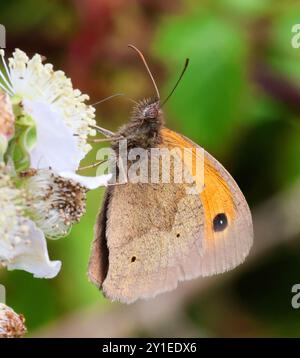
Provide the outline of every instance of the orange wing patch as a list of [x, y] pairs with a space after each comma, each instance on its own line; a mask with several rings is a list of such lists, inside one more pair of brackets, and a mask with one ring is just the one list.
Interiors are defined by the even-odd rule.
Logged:
[[205, 187], [202, 193], [200, 194], [204, 209], [206, 227], [205, 231], [208, 239], [212, 239], [218, 235], [218, 232], [214, 232], [213, 223], [215, 217], [220, 214], [225, 214], [227, 218], [228, 222], [228, 227], [233, 220], [235, 213], [235, 209], [232, 195], [230, 190], [226, 183], [217, 170], [212, 164], [206, 156], [204, 165], [205, 165], [204, 177]]
[[[201, 201], [203, 205], [205, 220], [205, 241], [209, 246], [214, 244], [214, 238], [217, 238], [219, 233], [215, 231], [213, 223], [218, 214], [225, 214], [228, 221], [228, 227], [233, 220], [235, 215], [235, 209], [232, 194], [226, 182], [217, 169], [207, 156], [204, 156], [204, 189], [200, 193]], [[183, 136], [164, 127], [161, 132], [163, 139], [163, 145], [165, 145], [172, 148], [177, 147], [181, 149], [186, 148], [197, 148], [197, 145]], [[192, 167], [189, 169], [193, 176], [195, 172], [194, 164], [197, 160], [192, 160]], [[197, 152], [193, 150], [191, 155], [195, 156]]]

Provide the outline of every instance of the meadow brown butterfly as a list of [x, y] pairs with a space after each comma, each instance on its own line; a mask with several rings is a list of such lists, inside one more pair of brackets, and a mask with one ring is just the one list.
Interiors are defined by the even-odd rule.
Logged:
[[[248, 254], [253, 241], [253, 228], [250, 210], [244, 197], [235, 181], [219, 162], [203, 149], [204, 189], [196, 194], [188, 194], [186, 190], [187, 183], [175, 183], [174, 179], [167, 183], [131, 183], [109, 186], [106, 191], [102, 208], [97, 220], [89, 265], [89, 279], [101, 289], [105, 296], [113, 300], [130, 303], [140, 298], [149, 298], [176, 288], [179, 281], [189, 280], [201, 276], [209, 276], [227, 271], [242, 263]], [[153, 148], [201, 148], [188, 138], [165, 127], [158, 90], [144, 57], [138, 49], [130, 45], [139, 54], [145, 65], [154, 85], [157, 94], [156, 98], [144, 100], [136, 104], [131, 120], [111, 136], [112, 148], [118, 155], [118, 142], [115, 138], [126, 138], [129, 148], [139, 147], [149, 150]], [[184, 72], [183, 71], [173, 90], [172, 94]], [[194, 172], [194, 168], [189, 167], [190, 173]], [[128, 166], [133, 165], [128, 159]]]

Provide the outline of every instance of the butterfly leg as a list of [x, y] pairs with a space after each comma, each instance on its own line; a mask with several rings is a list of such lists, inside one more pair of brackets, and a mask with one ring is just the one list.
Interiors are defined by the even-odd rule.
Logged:
[[106, 138], [101, 138], [89, 139], [88, 142], [95, 143], [107, 142], [112, 141], [117, 141], [125, 138], [123, 137], [112, 137], [114, 136]]
[[102, 160], [94, 163], [90, 165], [85, 166], [78, 168], [78, 171], [84, 170], [96, 167], [106, 162], [108, 160], [106, 159], [104, 160]]
[[111, 138], [109, 137], [114, 137], [115, 133], [99, 126], [94, 125], [90, 126], [95, 129], [98, 132], [102, 134], [106, 137]]

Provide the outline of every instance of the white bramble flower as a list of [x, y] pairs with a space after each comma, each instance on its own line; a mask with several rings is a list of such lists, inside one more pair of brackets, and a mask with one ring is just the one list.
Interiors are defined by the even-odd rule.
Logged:
[[[95, 124], [95, 109], [84, 102], [90, 98], [73, 87], [70, 79], [61, 71], [54, 71], [52, 64], [43, 64], [41, 55], [36, 54], [31, 59], [22, 51], [17, 49], [6, 64], [4, 57], [4, 51], [0, 49], [4, 70], [0, 72], [0, 87], [6, 94], [0, 94], [0, 263], [10, 270], [21, 269], [32, 273], [36, 277], [52, 278], [60, 271], [61, 261], [50, 261], [48, 254], [45, 235], [51, 239], [66, 235], [73, 224], [79, 220], [85, 211], [86, 189], [94, 189], [100, 186], [106, 186], [112, 174], [93, 177], [80, 176], [75, 173], [79, 166], [80, 162], [91, 148], [87, 141], [88, 136], [97, 134], [92, 128]], [[19, 187], [14, 186], [2, 162], [8, 152], [7, 163], [13, 163], [12, 168], [16, 173], [29, 166], [35, 170], [34, 174], [22, 179]], [[12, 144], [7, 152], [7, 144], [10, 139]]]
[[41, 55], [36, 54], [30, 59], [23, 51], [16, 49], [6, 65], [4, 58], [4, 50], [0, 51], [5, 71], [0, 73], [2, 79], [1, 88], [11, 96], [20, 98], [20, 104], [25, 113], [31, 116], [36, 123], [37, 133], [37, 142], [30, 154], [31, 167], [38, 168], [51, 168], [56, 171], [68, 171], [75, 172], [78, 168], [81, 160], [92, 147], [86, 142], [89, 135], [95, 135], [95, 130], [91, 128], [95, 123], [95, 108], [84, 103], [89, 97], [73, 87], [70, 79], [66, 77], [63, 71], [54, 71], [51, 63], [43, 64]]
[[0, 171], [0, 264], [10, 270], [19, 269], [27, 271], [31, 273], [36, 277], [51, 278], [57, 275], [62, 264], [58, 261], [50, 261], [48, 254], [46, 240], [41, 229], [38, 228], [34, 222], [26, 217], [26, 194], [24, 190], [16, 188], [12, 184], [3, 164], [1, 164]]
[[[5, 73], [0, 72], [1, 79], [0, 86], [10, 97], [20, 99], [20, 109], [32, 118], [36, 125], [37, 135], [37, 141], [34, 147], [30, 152], [30, 166], [34, 168], [49, 168], [67, 177], [73, 177], [79, 166], [80, 162], [91, 148], [87, 141], [87, 137], [97, 134], [92, 127], [95, 123], [95, 108], [84, 102], [90, 98], [73, 87], [70, 79], [66, 77], [63, 71], [54, 71], [51, 64], [43, 64], [41, 55], [36, 54], [30, 59], [23, 51], [16, 49], [6, 65], [4, 57], [4, 51], [0, 50]], [[87, 177], [76, 175], [76, 180], [90, 189], [106, 185], [112, 175], [93, 177]]]
[[30, 216], [37, 225], [45, 234], [49, 238], [56, 238], [67, 235], [72, 225], [80, 220], [81, 216], [85, 213], [86, 205], [86, 193], [87, 189], [71, 179], [67, 179], [56, 174], [52, 170], [44, 169], [40, 169], [25, 179], [24, 188], [26, 192], [28, 207], [28, 212]]
[[0, 303], [0, 338], [19, 338], [23, 336], [24, 336], [27, 331], [25, 324], [25, 319], [23, 315], [21, 314], [17, 314], [13, 309], [6, 305], [2, 303]]

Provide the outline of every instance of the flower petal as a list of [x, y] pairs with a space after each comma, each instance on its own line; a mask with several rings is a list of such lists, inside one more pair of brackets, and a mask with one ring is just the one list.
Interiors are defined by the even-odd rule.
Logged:
[[38, 229], [33, 221], [26, 219], [25, 224], [29, 230], [28, 233], [27, 238], [20, 238], [19, 242], [14, 246], [12, 250], [9, 250], [9, 257], [6, 265], [9, 270], [20, 269], [31, 273], [38, 278], [52, 278], [56, 276], [60, 270], [61, 266], [61, 261], [50, 261], [48, 254], [46, 240], [42, 231]]
[[31, 167], [36, 168], [47, 168], [51, 167], [54, 171], [76, 171], [81, 160], [85, 155], [84, 151], [80, 150], [77, 144], [76, 139], [72, 131], [65, 123], [60, 114], [51, 108], [50, 104], [28, 100], [23, 100], [24, 109], [26, 113], [30, 114], [36, 123], [37, 131], [37, 142], [35, 148], [30, 152]]
[[110, 179], [111, 179], [112, 175], [112, 174], [103, 175], [99, 176], [92, 177], [88, 176], [82, 176], [78, 175], [73, 172], [63, 171], [65, 172], [60, 172], [59, 175], [65, 178], [74, 180], [75, 181], [89, 189], [95, 189], [102, 186], [107, 186]]

